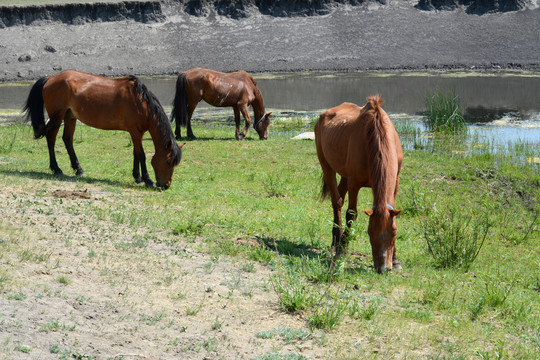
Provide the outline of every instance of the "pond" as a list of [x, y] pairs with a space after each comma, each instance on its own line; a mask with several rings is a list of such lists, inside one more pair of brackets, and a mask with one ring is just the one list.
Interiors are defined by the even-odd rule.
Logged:
[[[426, 95], [440, 89], [444, 91], [453, 91], [460, 99], [467, 121], [473, 125], [472, 129], [483, 136], [491, 136], [502, 142], [518, 140], [533, 145], [540, 145], [540, 73], [478, 73], [436, 72], [432, 73], [404, 72], [356, 72], [352, 73], [306, 73], [254, 74], [264, 98], [267, 109], [285, 117], [300, 116], [316, 117], [323, 110], [347, 101], [363, 105], [367, 96], [378, 93], [385, 99], [384, 108], [394, 121], [410, 121], [422, 128], [421, 119]], [[0, 85], [0, 118], [18, 116], [32, 84], [26, 83]], [[175, 77], [141, 78], [169, 111], [175, 91]], [[212, 108], [201, 101], [199, 112], [218, 112], [218, 109]], [[230, 110], [229, 120], [232, 115]]]

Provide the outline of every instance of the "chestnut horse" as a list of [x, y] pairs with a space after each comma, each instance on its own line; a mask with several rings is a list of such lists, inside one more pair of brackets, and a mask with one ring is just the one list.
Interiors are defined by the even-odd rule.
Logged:
[[[24, 109], [27, 118], [31, 119], [35, 138], [46, 137], [49, 151], [50, 167], [56, 176], [63, 174], [57, 163], [54, 149], [57, 133], [64, 122], [63, 140], [70, 158], [72, 168], [76, 171], [76, 175], [84, 174], [73, 148], [73, 138], [77, 119], [89, 126], [105, 130], [124, 130], [130, 134], [134, 147], [133, 177], [138, 184], [143, 182], [148, 186], [154, 186], [146, 167], [146, 161], [142, 143], [143, 134], [149, 130], [156, 150], [151, 162], [155, 172], [157, 186], [167, 189], [171, 183], [174, 169], [181, 161], [181, 147], [176, 143], [169, 120], [158, 100], [152, 92], [134, 76], [113, 79], [71, 70], [66, 70], [55, 75], [39, 79], [31, 89]], [[44, 106], [50, 119], [45, 123]]]
[[[369, 217], [368, 232], [372, 249], [374, 267], [379, 273], [393, 268], [399, 270], [401, 266], [396, 256], [395, 243], [397, 233], [396, 216], [402, 211], [394, 209], [403, 157], [402, 147], [397, 133], [387, 114], [380, 106], [384, 101], [377, 95], [367, 97], [367, 103], [363, 108], [351, 103], [344, 103], [321, 114], [315, 128], [316, 151], [323, 173], [322, 199], [330, 193], [334, 215], [332, 247], [338, 256], [341, 251], [346, 250], [351, 222], [355, 220], [357, 215], [357, 198], [360, 187], [371, 187], [374, 200], [373, 209], [363, 210]], [[349, 195], [346, 215], [347, 230], [342, 231], [341, 211], [347, 191]], [[341, 175], [341, 182], [337, 185], [336, 172]]]
[[[262, 96], [253, 77], [244, 71], [226, 73], [200, 68], [194, 68], [181, 73], [177, 79], [171, 121], [176, 120], [176, 139], [181, 139], [181, 125], [187, 126], [187, 136], [191, 139], [195, 139], [191, 125], [192, 115], [198, 103], [203, 100], [209, 104], [218, 107], [233, 107], [236, 126], [235, 136], [237, 140], [243, 140], [252, 122], [248, 112], [249, 105], [253, 106], [255, 124], [254, 128], [257, 132], [261, 140], [268, 138], [268, 127], [270, 123], [269, 117], [271, 113], [266, 113]], [[246, 124], [244, 130], [240, 133], [240, 113], [242, 113]]]

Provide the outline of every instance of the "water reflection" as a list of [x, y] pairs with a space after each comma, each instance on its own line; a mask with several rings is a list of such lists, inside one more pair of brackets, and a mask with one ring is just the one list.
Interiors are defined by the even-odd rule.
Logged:
[[[423, 113], [425, 97], [437, 89], [454, 91], [461, 100], [462, 107], [469, 122], [475, 124], [483, 124], [482, 131], [490, 133], [504, 141], [508, 139], [521, 139], [538, 144], [540, 140], [540, 74], [511, 74], [437, 73], [431, 74], [421, 73], [375, 72], [361, 73], [305, 73], [283, 74], [256, 74], [255, 77], [263, 95], [268, 110], [285, 117], [316, 117], [323, 110], [347, 101], [363, 105], [367, 96], [378, 93], [385, 99], [384, 109], [392, 115], [392, 119], [399, 119], [398, 114], [406, 114], [407, 120], [421, 124], [418, 114]], [[28, 95], [31, 83], [0, 84], [0, 118], [11, 108], [10, 117], [17, 116]], [[175, 77], [157, 77], [141, 79], [155, 94], [169, 111], [175, 92]], [[227, 119], [232, 119], [232, 110], [220, 111], [201, 102], [194, 115], [214, 113], [219, 117], [227, 113]]]

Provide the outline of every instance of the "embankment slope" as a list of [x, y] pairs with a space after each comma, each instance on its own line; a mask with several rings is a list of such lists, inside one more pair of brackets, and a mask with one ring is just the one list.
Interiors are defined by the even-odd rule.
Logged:
[[127, 1], [15, 6], [0, 6], [0, 81], [33, 79], [69, 68], [111, 76], [130, 74], [143, 75], [174, 74], [186, 69], [199, 66], [225, 71], [242, 69], [253, 72], [274, 71], [318, 71], [325, 70], [352, 71], [370, 69], [488, 69], [495, 68], [540, 69], [540, 10], [534, 0], [417, 0], [403, 1], [381, 0], [242, 0], [232, 1], [210, 0], [168, 0], [164, 1]]

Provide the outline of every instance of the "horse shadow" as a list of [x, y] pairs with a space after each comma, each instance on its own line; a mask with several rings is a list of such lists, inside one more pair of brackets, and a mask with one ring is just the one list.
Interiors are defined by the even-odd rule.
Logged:
[[[315, 260], [321, 262], [322, 265], [330, 269], [333, 257], [330, 249], [321, 249], [305, 244], [299, 244], [294, 242], [287, 238], [277, 239], [273, 237], [261, 237], [257, 236], [256, 239], [259, 244], [270, 250], [275, 252], [280, 256], [284, 256], [300, 258], [307, 258], [310, 260]], [[358, 252], [352, 252], [337, 261], [346, 261], [347, 264], [343, 272], [357, 275], [363, 273], [368, 273], [373, 270], [372, 267], [364, 264], [366, 256]]]
[[90, 184], [106, 185], [114, 187], [129, 189], [136, 187], [152, 190], [156, 188], [149, 188], [143, 185], [134, 184], [128, 184], [124, 182], [116, 180], [111, 180], [91, 177], [87, 175], [82, 176], [59, 175], [55, 175], [51, 173], [39, 171], [18, 171], [4, 170], [0, 169], [0, 174], [17, 177], [41, 180], [55, 180], [67, 183], [78, 183], [82, 182]]

